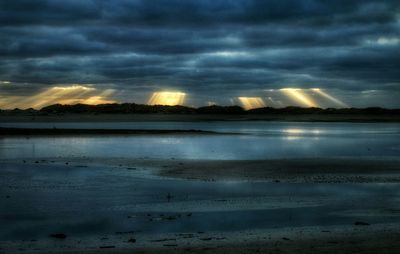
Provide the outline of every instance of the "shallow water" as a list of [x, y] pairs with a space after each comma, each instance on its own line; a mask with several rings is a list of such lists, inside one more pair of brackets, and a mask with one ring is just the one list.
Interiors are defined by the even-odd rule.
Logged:
[[144, 158], [153, 159], [219, 159], [223, 160], [236, 159], [240, 160], [261, 159], [294, 158], [334, 157], [381, 158], [398, 158], [400, 154], [400, 124], [396, 123], [303, 123], [258, 121], [248, 122], [223, 122], [161, 122], [85, 123], [1, 123], [0, 126], [7, 127], [55, 128], [113, 128], [136, 129], [194, 129], [233, 133], [240, 133], [240, 135], [167, 135], [93, 136], [55, 137], [0, 137], [0, 158], [18, 158], [25, 157], [33, 158], [67, 156], [76, 157], [120, 157], [136, 159]]
[[36, 165], [4, 163], [0, 172], [0, 225], [0, 239], [36, 239], [47, 238], [50, 233], [62, 232], [70, 236], [91, 235], [103, 236], [103, 235], [134, 231], [138, 233], [154, 234], [163, 233], [183, 233], [203, 231], [235, 231], [242, 230], [308, 226], [351, 225], [356, 221], [366, 221], [370, 223], [384, 223], [397, 222], [400, 216], [398, 203], [400, 196], [400, 184], [293, 184], [258, 182], [210, 182], [164, 179], [147, 178], [140, 170], [135, 171], [118, 168], [96, 167], [80, 168], [62, 165]]
[[[227, 181], [211, 182], [167, 179], [149, 175], [149, 170], [128, 170], [122, 167], [62, 165], [43, 162], [36, 164], [8, 162], [2, 161], [0, 167], [0, 240], [47, 238], [49, 234], [60, 232], [73, 236], [86, 235], [100, 237], [118, 232], [133, 232], [146, 234], [226, 231], [311, 226], [352, 225], [356, 221], [366, 221], [370, 223], [385, 223], [398, 222], [400, 217], [400, 184], [301, 184]], [[94, 128], [165, 129], [194, 129], [240, 133], [220, 135], [120, 135], [8, 137], [0, 137], [0, 159], [15, 159], [20, 162], [26, 158], [39, 159], [53, 157], [64, 159], [72, 157], [87, 157], [94, 161], [98, 158], [163, 159], [234, 159], [321, 158], [335, 157], [399, 159], [400, 151], [400, 124], [310, 123], [259, 122], [209, 122], [181, 123], [177, 122], [151, 123], [57, 123], [54, 128]], [[6, 127], [24, 127], [53, 128], [53, 124], [11, 124]]]

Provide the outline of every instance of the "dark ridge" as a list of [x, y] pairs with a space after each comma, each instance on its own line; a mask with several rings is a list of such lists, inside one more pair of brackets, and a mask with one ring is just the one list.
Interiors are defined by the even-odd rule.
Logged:
[[400, 109], [387, 109], [378, 107], [358, 108], [327, 108], [325, 109], [312, 107], [310, 108], [306, 108], [290, 106], [290, 107], [281, 108], [277, 108], [267, 107], [248, 110], [247, 113], [254, 114], [314, 114], [327, 114], [348, 115], [400, 115]]
[[181, 106], [148, 105], [131, 103], [125, 103], [119, 104], [115, 103], [113, 104], [108, 104], [90, 105], [84, 104], [66, 105], [56, 104], [45, 107], [39, 110], [32, 109], [32, 108], [24, 110], [19, 109], [7, 110], [0, 110], [0, 115], [23, 115], [76, 114], [151, 114], [155, 113], [162, 114], [180, 114], [184, 115], [191, 114], [199, 114], [220, 115], [224, 114], [235, 115], [308, 115], [323, 115], [321, 114], [337, 115], [400, 115], [400, 109], [389, 109], [377, 107], [359, 108], [307, 108], [291, 106], [282, 108], [276, 108], [268, 107], [246, 110], [239, 106], [220, 106], [216, 105], [196, 108]]
[[151, 105], [138, 104], [132, 103], [126, 103], [118, 104], [108, 104], [90, 105], [84, 104], [66, 105], [56, 104], [45, 107], [40, 110], [40, 112], [51, 113], [101, 113], [105, 114], [116, 113], [155, 113], [178, 114], [191, 114], [195, 113], [196, 109], [184, 106], [177, 105], [175, 106]]
[[186, 130], [158, 130], [136, 129], [73, 129], [43, 128], [42, 129], [36, 128], [4, 128], [0, 127], [0, 136], [25, 135], [29, 136], [40, 135], [132, 135], [155, 134], [219, 134], [216, 132], [211, 131], [193, 130], [194, 129]]
[[220, 106], [214, 105], [212, 106], [208, 106], [202, 107], [195, 109], [196, 113], [201, 114], [243, 114], [246, 112], [242, 107], [236, 106]]

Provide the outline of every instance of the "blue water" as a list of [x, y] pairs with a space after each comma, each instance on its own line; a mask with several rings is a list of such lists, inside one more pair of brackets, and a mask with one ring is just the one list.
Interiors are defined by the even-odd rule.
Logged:
[[144, 158], [151, 159], [214, 159], [223, 160], [236, 159], [240, 160], [255, 159], [300, 158], [333, 157], [400, 158], [400, 124], [396, 123], [301, 123], [283, 122], [249, 121], [247, 122], [153, 122], [87, 123], [1, 123], [0, 126], [7, 127], [55, 128], [112, 128], [135, 129], [191, 129], [206, 130], [229, 133], [240, 133], [233, 135], [150, 135], [83, 136], [53, 137], [49, 136], [33, 137], [0, 137], [0, 158], [32, 158], [66, 156], [79, 157], [83, 156], [94, 157], [120, 157], [136, 159]]

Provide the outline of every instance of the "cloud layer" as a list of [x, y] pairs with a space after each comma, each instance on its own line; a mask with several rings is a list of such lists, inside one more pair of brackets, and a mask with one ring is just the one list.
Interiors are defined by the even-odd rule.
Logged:
[[375, 106], [400, 107], [400, 77], [400, 1], [318, 1], [306, 0], [280, 1], [218, 0], [206, 1], [188, 0], [116, 1], [94, 0], [44, 1], [16, 0], [0, 2], [0, 86], [1, 98], [12, 96], [26, 96], [43, 92], [59, 84], [91, 84], [99, 90], [112, 89], [116, 91], [108, 100], [145, 103], [153, 92], [165, 90], [186, 92], [188, 105], [205, 105], [211, 101], [220, 104], [230, 104], [234, 97], [272, 97], [266, 91], [285, 87], [304, 88], [321, 88], [332, 93], [350, 106]]

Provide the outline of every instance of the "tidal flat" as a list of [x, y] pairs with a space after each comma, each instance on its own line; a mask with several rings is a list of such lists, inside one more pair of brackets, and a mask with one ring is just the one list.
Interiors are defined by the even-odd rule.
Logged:
[[[301, 253], [320, 252], [327, 253], [350, 252], [375, 253], [398, 253], [400, 249], [400, 125], [396, 123], [322, 123], [247, 121], [233, 122], [207, 121], [203, 122], [163, 122], [156, 124], [152, 122], [96, 123], [92, 128], [133, 130], [137, 129], [196, 130], [217, 133], [212, 135], [172, 133], [160, 134], [153, 133], [108, 135], [1, 135], [0, 140], [0, 253], [212, 253]], [[91, 123], [68, 122], [40, 124], [14, 123], [0, 123], [0, 127], [15, 128], [87, 128]]]

